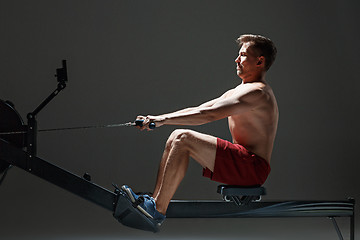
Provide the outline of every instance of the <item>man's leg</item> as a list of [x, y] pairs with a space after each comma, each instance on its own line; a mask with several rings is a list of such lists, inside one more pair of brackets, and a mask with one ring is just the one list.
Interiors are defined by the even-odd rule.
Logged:
[[162, 157], [160, 162], [158, 171], [157, 176], [155, 187], [153, 194], [154, 199], [157, 195], [158, 195], [162, 181], [164, 173], [165, 165], [170, 151], [171, 147], [169, 143], [170, 139], [172, 135], [171, 135], [168, 140], [165, 147]]
[[168, 139], [160, 165], [156, 185], [153, 196], [155, 199], [157, 209], [160, 213], [165, 214], [169, 203], [180, 183], [185, 175], [189, 161], [190, 156], [203, 166], [209, 168], [212, 172], [214, 168], [216, 152], [217, 138], [209, 135], [203, 134], [190, 130], [175, 130]]

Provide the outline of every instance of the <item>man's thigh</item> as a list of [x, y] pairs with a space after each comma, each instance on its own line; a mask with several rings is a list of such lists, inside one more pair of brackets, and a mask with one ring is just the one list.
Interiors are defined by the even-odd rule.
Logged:
[[204, 167], [205, 167], [213, 171], [214, 169], [216, 155], [217, 143], [217, 138], [213, 136], [201, 133], [191, 130], [183, 130], [186, 136], [185, 138], [185, 142], [186, 146], [188, 149], [191, 157]]

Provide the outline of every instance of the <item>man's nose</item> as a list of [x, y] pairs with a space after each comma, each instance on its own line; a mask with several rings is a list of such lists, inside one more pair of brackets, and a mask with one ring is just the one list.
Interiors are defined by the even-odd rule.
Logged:
[[240, 62], [240, 54], [235, 60], [236, 63]]

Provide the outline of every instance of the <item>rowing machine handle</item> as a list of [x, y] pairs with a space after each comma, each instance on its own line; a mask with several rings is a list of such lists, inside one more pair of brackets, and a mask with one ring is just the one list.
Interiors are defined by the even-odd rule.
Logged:
[[[135, 123], [136, 126], [138, 126], [142, 127], [143, 125], [144, 120], [136, 120]], [[156, 125], [154, 122], [152, 122], [149, 124], [149, 128], [151, 129], [155, 129]]]

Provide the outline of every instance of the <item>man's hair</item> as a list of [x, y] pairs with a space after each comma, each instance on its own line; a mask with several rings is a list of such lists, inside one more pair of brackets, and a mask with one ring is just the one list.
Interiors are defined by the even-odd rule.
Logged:
[[264, 56], [265, 58], [265, 70], [268, 71], [268, 70], [271, 66], [275, 60], [277, 52], [277, 50], [274, 44], [270, 39], [260, 35], [246, 34], [242, 34], [236, 41], [239, 45], [240, 49], [241, 48], [243, 44], [249, 42], [254, 43], [251, 46], [258, 55], [259, 56]]

